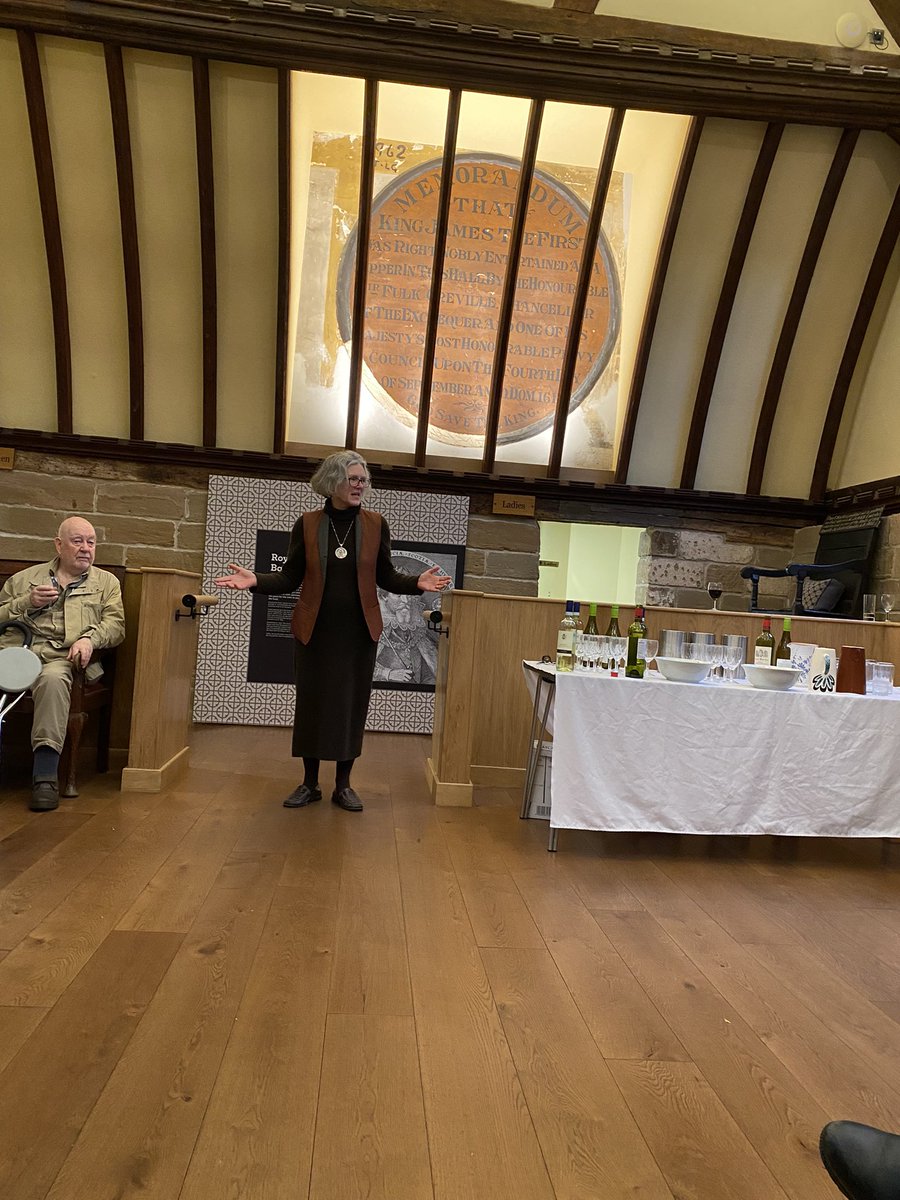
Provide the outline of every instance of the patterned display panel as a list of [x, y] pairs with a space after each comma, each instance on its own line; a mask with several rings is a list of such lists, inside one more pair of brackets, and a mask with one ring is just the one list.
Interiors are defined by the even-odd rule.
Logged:
[[[193, 719], [202, 723], [289, 726], [293, 721], [294, 698], [292, 685], [247, 682], [252, 596], [242, 592], [224, 592], [220, 604], [201, 621]], [[210, 480], [203, 578], [204, 592], [215, 592], [213, 580], [231, 564], [253, 565], [259, 530], [289, 531], [301, 512], [321, 506], [321, 500], [306, 483], [212, 476]], [[365, 506], [386, 516], [393, 540], [461, 547], [465, 545], [468, 519], [468, 499], [458, 497], [372, 489]], [[382, 686], [373, 692], [366, 729], [431, 734], [435, 699], [432, 692], [395, 689]]]

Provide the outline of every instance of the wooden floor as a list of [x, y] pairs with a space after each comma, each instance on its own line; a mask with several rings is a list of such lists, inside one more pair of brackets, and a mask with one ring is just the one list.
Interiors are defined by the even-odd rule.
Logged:
[[0, 803], [0, 1196], [7, 1200], [541, 1200], [818, 1200], [837, 1195], [819, 1163], [815, 1145], [823, 1122], [838, 1116], [900, 1129], [900, 861], [883, 863], [880, 844], [562, 834], [557, 856], [545, 852], [546, 825], [520, 821], [512, 793], [483, 791], [476, 810], [434, 809], [425, 790], [426, 739], [371, 735], [354, 778], [367, 810], [349, 815], [326, 802], [307, 810], [285, 811], [280, 801], [295, 782], [285, 730], [199, 729], [188, 774], [162, 795], [119, 795], [113, 780], [95, 781], [54, 814], [29, 814], [23, 791]]

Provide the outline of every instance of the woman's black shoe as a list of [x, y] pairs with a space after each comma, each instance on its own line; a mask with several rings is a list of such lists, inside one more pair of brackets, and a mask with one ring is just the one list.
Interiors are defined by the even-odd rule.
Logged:
[[333, 793], [332, 798], [333, 803], [348, 811], [362, 811], [363, 805], [355, 791], [351, 787], [347, 787]]
[[320, 787], [316, 786], [312, 789], [305, 784], [301, 784], [283, 801], [283, 807], [292, 808], [302, 807], [321, 800], [322, 796]]

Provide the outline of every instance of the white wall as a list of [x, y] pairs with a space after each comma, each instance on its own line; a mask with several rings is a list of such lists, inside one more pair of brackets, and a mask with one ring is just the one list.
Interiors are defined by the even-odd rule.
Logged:
[[538, 595], [544, 598], [575, 599], [587, 602], [634, 604], [639, 541], [642, 530], [638, 528], [550, 522], [540, 524], [541, 538], [540, 560], [558, 562], [558, 567], [540, 567]]

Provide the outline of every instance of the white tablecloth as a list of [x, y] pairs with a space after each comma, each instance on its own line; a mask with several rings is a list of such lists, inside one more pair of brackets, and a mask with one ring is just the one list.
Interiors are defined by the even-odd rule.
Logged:
[[888, 698], [839, 694], [819, 697], [804, 690], [764, 691], [744, 685], [670, 683], [658, 677], [632, 680], [565, 672], [556, 676], [550, 826], [611, 831], [654, 831], [702, 834], [767, 834], [848, 837], [900, 837], [900, 688]]

